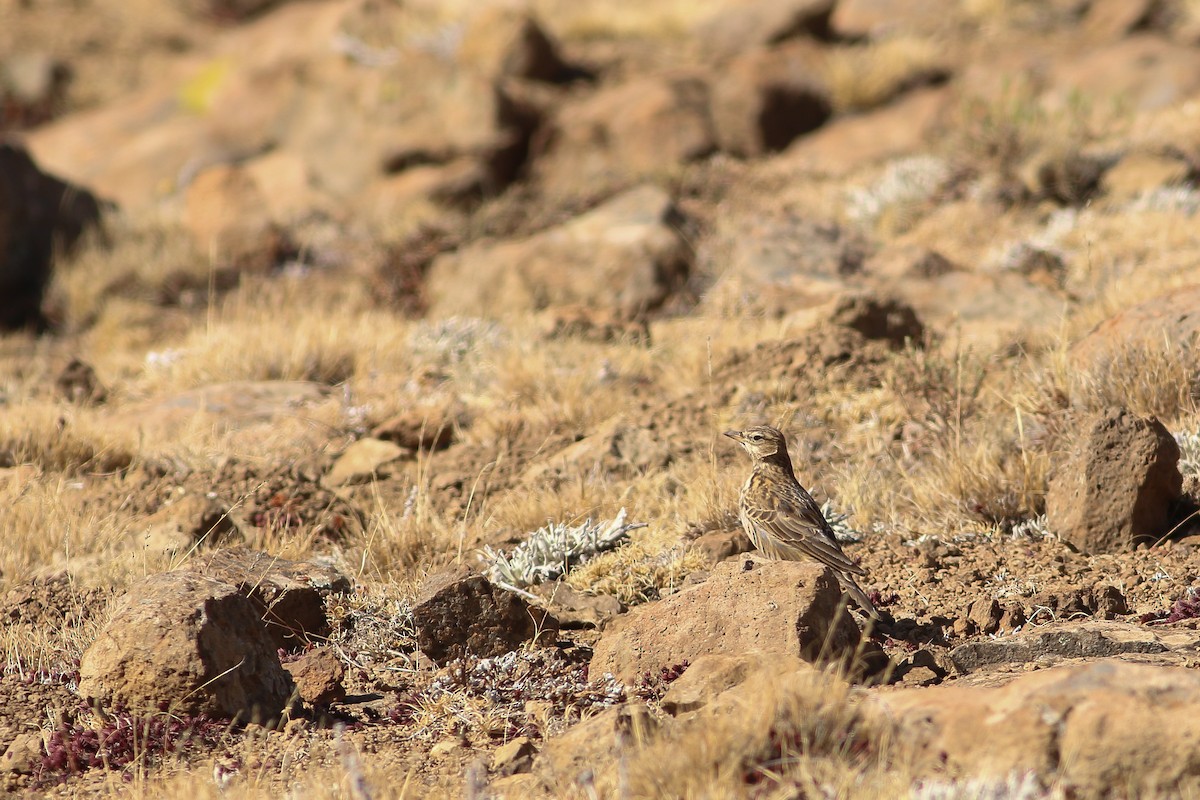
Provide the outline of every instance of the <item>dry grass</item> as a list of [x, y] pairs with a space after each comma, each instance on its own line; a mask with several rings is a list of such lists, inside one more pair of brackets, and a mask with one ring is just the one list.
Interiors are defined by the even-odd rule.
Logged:
[[[788, 797], [818, 793], [825, 796], [883, 797], [900, 795], [911, 780], [895, 761], [895, 749], [887, 722], [860, 706], [861, 695], [838, 677], [811, 668], [788, 674], [774, 674], [766, 669], [671, 731], [626, 754], [625, 760], [627, 796], [654, 798], [678, 797], [703, 798], [744, 796], [751, 786], [756, 797]], [[612, 772], [600, 775], [600, 788], [616, 786], [622, 778]]]

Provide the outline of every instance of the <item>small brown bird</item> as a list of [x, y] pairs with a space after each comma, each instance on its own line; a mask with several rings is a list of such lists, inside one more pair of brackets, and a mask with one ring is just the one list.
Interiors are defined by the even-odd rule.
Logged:
[[754, 461], [753, 471], [741, 491], [739, 509], [743, 528], [753, 544], [765, 557], [782, 560], [814, 560], [833, 570], [843, 590], [872, 618], [879, 619], [879, 613], [852, 577], [866, 575], [865, 570], [844, 554], [831, 527], [814, 500], [796, 479], [783, 434], [777, 429], [766, 426], [755, 426], [742, 431], [728, 431], [724, 434], [743, 445]]

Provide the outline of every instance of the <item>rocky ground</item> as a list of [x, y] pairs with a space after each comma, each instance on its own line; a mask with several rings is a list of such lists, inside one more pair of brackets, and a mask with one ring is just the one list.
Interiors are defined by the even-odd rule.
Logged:
[[[1194, 337], [1200, 328], [1200, 8], [1187, 0], [706, 0], [694, 3], [197, 0], [174, 3], [32, 0], [0, 6], [0, 196], [0, 779], [18, 795], [197, 797], [1132, 797], [1200, 795], [1196, 668], [1200, 662], [1200, 420]], [[874, 625], [844, 607], [833, 575], [812, 564], [764, 562], [753, 553], [734, 512], [749, 461], [721, 431], [763, 421], [786, 430], [799, 477], [823, 505], [885, 619]]]

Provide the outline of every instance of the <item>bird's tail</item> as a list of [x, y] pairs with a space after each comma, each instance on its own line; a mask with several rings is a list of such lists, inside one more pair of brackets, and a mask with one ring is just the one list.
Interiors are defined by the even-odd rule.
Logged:
[[848, 594], [863, 611], [873, 619], [877, 620], [881, 619], [881, 616], [866, 594], [850, 576], [838, 573], [837, 577], [844, 592]]

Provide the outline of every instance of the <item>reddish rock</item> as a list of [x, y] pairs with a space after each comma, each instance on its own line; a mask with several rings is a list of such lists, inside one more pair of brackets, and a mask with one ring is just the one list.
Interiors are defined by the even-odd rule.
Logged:
[[556, 83], [573, 73], [561, 56], [558, 46], [536, 17], [526, 12], [499, 6], [491, 6], [483, 9], [474, 15], [468, 23], [457, 53], [459, 62], [493, 79], [516, 78]]
[[1115, 785], [1144, 796], [1171, 794], [1187, 780], [1194, 787], [1200, 763], [1194, 744], [1200, 733], [1200, 677], [1192, 670], [1103, 660], [1085, 665], [1044, 670], [1024, 675], [996, 689], [956, 685], [891, 691], [875, 697], [879, 709], [896, 725], [898, 738], [914, 749], [916, 771], [941, 777], [1004, 780], [1010, 775], [1031, 772], [1077, 797], [1108, 797]]
[[722, 150], [741, 157], [754, 157], [784, 149], [798, 137], [822, 126], [832, 115], [832, 100], [819, 72], [822, 56], [815, 46], [799, 41], [768, 50], [754, 51], [738, 58], [718, 75], [713, 84], [711, 104], [713, 122], [718, 142]]
[[[844, 175], [862, 167], [923, 149], [954, 103], [951, 93], [946, 87], [927, 87], [917, 89], [885, 106], [849, 116], [835, 117], [818, 129], [796, 140], [781, 158], [788, 164], [830, 175]], [[880, 136], [880, 130], [887, 130], [888, 136]]]
[[558, 629], [558, 621], [543, 609], [532, 606], [520, 595], [493, 585], [484, 577], [463, 567], [437, 574], [426, 581], [413, 605], [413, 616], [420, 651], [438, 663], [467, 656], [488, 657], [500, 655]]
[[1071, 347], [1071, 358], [1079, 368], [1087, 368], [1109, 362], [1123, 352], [1149, 347], [1155, 350], [1185, 348], [1194, 344], [1200, 332], [1200, 284], [1175, 289], [1118, 313], [1095, 326], [1092, 330]]
[[83, 655], [80, 668], [80, 695], [120, 703], [137, 712], [207, 713], [212, 715], [270, 718], [282, 711], [291, 691], [291, 681], [279, 662], [276, 643], [262, 621], [260, 607], [234, 585], [191, 572], [170, 572], [149, 577], [138, 583], [117, 603], [116, 612]]
[[1180, 452], [1176, 441], [1157, 418], [1141, 419], [1124, 409], [1112, 409], [1083, 421], [1071, 441], [1071, 450], [1054, 466], [1046, 502], [1049, 527], [1079, 550], [1089, 554], [1129, 552], [1138, 542], [1154, 542], [1168, 531], [1173, 505], [1182, 495], [1182, 478], [1178, 468]]
[[235, 586], [253, 602], [277, 648], [293, 649], [315, 638], [327, 637], [331, 631], [325, 611], [325, 599], [330, 595], [348, 593], [352, 587], [349, 579], [333, 568], [310, 562], [291, 561], [241, 547], [217, 551], [193, 562], [191, 567], [194, 571]]
[[568, 196], [585, 196], [613, 180], [660, 174], [664, 170], [705, 157], [717, 148], [709, 113], [708, 86], [701, 72], [677, 72], [669, 74], [640, 78], [609, 88], [601, 89], [578, 100], [565, 103], [534, 143], [535, 172], [552, 192]]
[[346, 694], [343, 684], [345, 669], [334, 650], [328, 647], [316, 647], [283, 666], [291, 676], [300, 698], [311, 706], [325, 706], [343, 700]]
[[830, 18], [835, 6], [834, 0], [740, 0], [724, 5], [696, 25], [693, 33], [706, 54], [718, 61], [752, 49], [797, 37], [805, 37], [827, 40], [832, 36]]
[[526, 736], [519, 736], [505, 743], [495, 750], [492, 756], [491, 769], [492, 775], [502, 777], [528, 772], [538, 751], [536, 745]]
[[251, 174], [240, 166], [218, 165], [202, 171], [187, 189], [183, 220], [199, 251], [212, 256], [221, 262], [248, 269], [265, 269], [275, 264], [285, 245], [284, 237], [271, 218], [268, 205]]
[[770, 658], [776, 654], [800, 657], [809, 661], [853, 658], [861, 642], [859, 629], [846, 609], [835, 576], [821, 565], [797, 562], [768, 562], [745, 557], [717, 564], [707, 581], [635, 609], [613, 621], [595, 646], [589, 673], [595, 676], [610, 672], [620, 680], [632, 681], [644, 673], [695, 660], [704, 654], [760, 651]]
[[676, 228], [677, 210], [668, 194], [654, 186], [641, 185], [564, 224], [525, 239], [480, 242], [456, 252], [438, 255], [429, 266], [427, 288], [431, 316], [492, 316], [543, 309], [554, 305], [580, 303], [613, 310], [630, 317], [661, 306], [684, 281], [690, 269], [691, 250]]

